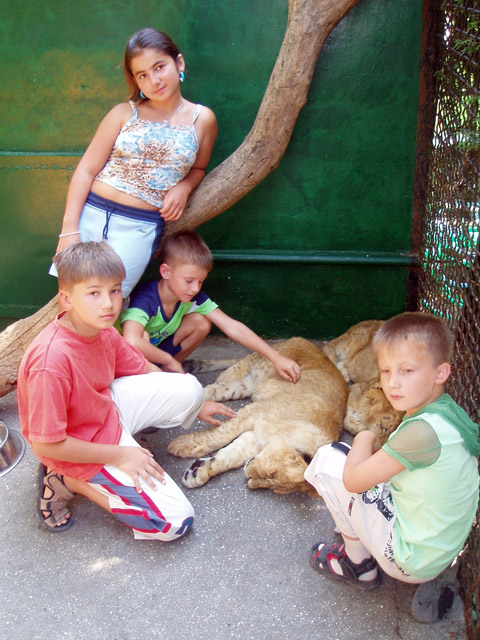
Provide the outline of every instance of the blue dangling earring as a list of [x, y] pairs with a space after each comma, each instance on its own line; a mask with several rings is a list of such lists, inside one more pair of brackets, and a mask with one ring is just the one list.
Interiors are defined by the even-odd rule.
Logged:
[[140, 89], [140, 96], [142, 99], [146, 99], [146, 97]]
[[185, 79], [185, 75], [183, 71], [181, 71], [180, 73], [179, 71], [180, 81], [181, 82], [183, 83]]

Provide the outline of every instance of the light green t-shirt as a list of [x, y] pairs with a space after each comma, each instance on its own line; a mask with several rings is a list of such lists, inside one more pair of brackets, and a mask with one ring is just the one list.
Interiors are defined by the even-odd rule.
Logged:
[[[474, 519], [478, 503], [479, 491], [478, 459], [467, 448], [462, 432], [465, 428], [471, 434], [476, 431], [478, 438], [478, 428], [448, 395], [444, 394], [436, 403], [432, 403], [409, 418], [405, 419], [382, 448], [390, 455], [401, 462], [407, 468], [393, 477], [390, 483], [396, 518], [393, 546], [396, 561], [409, 574], [423, 578], [433, 578], [446, 568], [462, 548]], [[455, 414], [456, 426], [451, 420]]]

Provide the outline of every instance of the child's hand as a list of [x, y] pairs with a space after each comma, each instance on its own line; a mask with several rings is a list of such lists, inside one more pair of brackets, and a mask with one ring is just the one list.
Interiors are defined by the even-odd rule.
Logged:
[[372, 455], [382, 448], [381, 442], [380, 441], [376, 434], [366, 428], [355, 436], [354, 441], [359, 442], [367, 446], [371, 446], [372, 451]]
[[74, 235], [66, 236], [59, 238], [55, 254], [56, 255], [71, 245], [80, 242], [81, 238], [80, 234], [76, 234]]
[[271, 363], [273, 363], [278, 374], [285, 379], [293, 383], [295, 383], [299, 380], [300, 376], [300, 366], [296, 362], [289, 358], [280, 355]]
[[204, 401], [204, 404], [199, 412], [197, 417], [202, 420], [206, 422], [215, 426], [218, 426], [222, 424], [222, 421], [213, 418], [212, 415], [217, 414], [222, 415], [228, 418], [233, 418], [236, 416], [236, 412], [225, 405], [224, 404], [212, 401]]
[[177, 221], [182, 215], [187, 202], [188, 197], [190, 194], [190, 190], [188, 186], [184, 185], [180, 182], [168, 191], [165, 196], [160, 214], [165, 221]]
[[160, 365], [162, 370], [166, 372], [180, 373], [184, 373], [184, 370], [181, 363], [174, 358], [172, 357], [170, 362], [166, 363]]
[[125, 447], [121, 446], [119, 454], [119, 460], [116, 464], [116, 466], [126, 472], [133, 479], [136, 490], [140, 493], [142, 492], [140, 481], [141, 477], [152, 489], [156, 488], [154, 483], [152, 477], [156, 478], [161, 484], [165, 484], [164, 471], [154, 459], [152, 453], [148, 450], [142, 447]]

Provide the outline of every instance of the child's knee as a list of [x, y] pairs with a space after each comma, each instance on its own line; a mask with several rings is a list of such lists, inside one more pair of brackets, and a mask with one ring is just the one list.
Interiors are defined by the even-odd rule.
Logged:
[[189, 508], [186, 509], [183, 515], [175, 519], [175, 522], [168, 522], [162, 531], [151, 535], [152, 538], [162, 542], [172, 542], [184, 536], [189, 532], [193, 525], [195, 518], [193, 507], [189, 503]]
[[200, 314], [195, 314], [195, 315], [199, 316], [198, 323], [197, 327], [198, 327], [199, 332], [202, 333], [205, 337], [210, 332], [212, 325], [211, 321], [205, 316]]
[[346, 452], [336, 447], [335, 444], [326, 444], [318, 449], [314, 457], [305, 471], [305, 478], [310, 482], [314, 477], [319, 478], [324, 477], [329, 478], [342, 479], [346, 458]]
[[182, 322], [188, 323], [188, 330], [197, 337], [203, 340], [207, 336], [211, 329], [212, 324], [210, 320], [205, 316], [199, 313], [194, 313], [186, 315]]
[[329, 444], [321, 447], [316, 453], [314, 457], [305, 471], [304, 476], [307, 481], [312, 485], [323, 499], [327, 502], [327, 496], [337, 492], [340, 487], [343, 489], [343, 471], [346, 459], [346, 453]]
[[190, 406], [195, 403], [201, 408], [203, 401], [203, 390], [202, 386], [195, 376], [187, 373], [183, 374], [173, 373], [154, 372], [146, 375], [160, 377], [160, 384], [153, 385], [153, 392], [156, 393], [169, 394], [173, 397], [177, 406], [181, 405]]
[[[190, 374], [185, 374], [182, 378], [184, 383], [185, 391], [179, 398], [179, 401], [177, 407], [178, 424], [184, 429], [188, 429], [193, 423], [204, 402], [202, 386], [195, 377]], [[180, 374], [171, 374], [177, 376]]]
[[[199, 410], [203, 403], [203, 390], [202, 386], [195, 376], [190, 374], [186, 374], [182, 376], [185, 389], [185, 395]], [[172, 375], [178, 375], [177, 373]]]
[[187, 516], [181, 523], [180, 527], [174, 528], [173, 527], [171, 541], [178, 539], [182, 537], [189, 532], [193, 525], [195, 518], [193, 512], [192, 515]]

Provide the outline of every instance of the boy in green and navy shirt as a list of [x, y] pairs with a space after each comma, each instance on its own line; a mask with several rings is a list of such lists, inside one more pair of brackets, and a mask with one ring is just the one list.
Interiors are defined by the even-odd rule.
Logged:
[[296, 362], [281, 355], [244, 324], [226, 315], [200, 288], [213, 266], [212, 254], [202, 239], [192, 231], [181, 231], [167, 237], [163, 246], [160, 261], [160, 280], [141, 284], [132, 293], [129, 307], [120, 317], [124, 338], [143, 353], [146, 358], [166, 371], [183, 372], [182, 362], [196, 349], [208, 334], [213, 323], [230, 338], [271, 361], [280, 376], [294, 383], [300, 378], [300, 368]]

